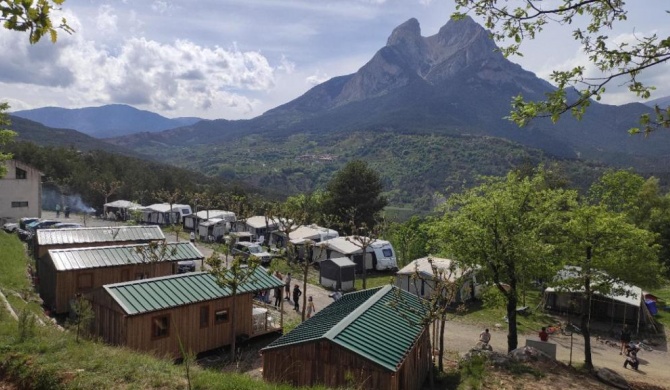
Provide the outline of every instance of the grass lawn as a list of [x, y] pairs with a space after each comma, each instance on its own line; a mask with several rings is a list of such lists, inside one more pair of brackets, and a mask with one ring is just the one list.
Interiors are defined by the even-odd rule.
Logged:
[[652, 289], [651, 293], [659, 298], [658, 307], [658, 313], [655, 317], [656, 321], [662, 325], [666, 329], [670, 329], [670, 311], [665, 311], [664, 308], [670, 305], [670, 284], [668, 284], [663, 287], [659, 289], [653, 290]]
[[[367, 274], [366, 281], [366, 286], [368, 289], [383, 286], [391, 283], [394, 281], [394, 277], [392, 273], [382, 273], [384, 274], [377, 273]], [[362, 275], [356, 275], [355, 286], [355, 290], [363, 290], [363, 284]]]
[[[505, 307], [489, 307], [484, 305], [480, 302], [475, 303], [467, 305], [464, 311], [456, 312], [453, 317], [455, 321], [471, 322], [482, 325], [482, 327], [493, 327], [499, 323], [505, 330], [508, 324], [505, 322], [506, 312]], [[525, 305], [529, 307], [530, 311], [529, 315], [517, 315], [517, 326], [519, 333], [537, 333], [544, 326], [557, 325], [555, 319], [549, 314], [542, 312], [538, 307], [541, 301], [541, 292], [536, 290], [532, 290], [527, 292]], [[522, 305], [521, 298], [518, 306]]]

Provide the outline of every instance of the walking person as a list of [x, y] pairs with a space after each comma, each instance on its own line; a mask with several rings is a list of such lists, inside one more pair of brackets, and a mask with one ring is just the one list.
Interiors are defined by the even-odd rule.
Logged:
[[307, 318], [311, 318], [312, 314], [316, 312], [316, 310], [315, 305], [313, 301], [313, 297], [311, 295], [308, 297], [307, 308]]
[[290, 301], [291, 289], [291, 283], [292, 279], [291, 274], [292, 273], [288, 272], [284, 280], [285, 286], [285, 295], [286, 295], [285, 299]]
[[60, 204], [56, 204], [56, 209], [55, 207], [56, 213], [56, 218], [59, 218], [60, 214], [61, 208]]
[[276, 287], [274, 290], [274, 297], [275, 299], [274, 304], [275, 308], [279, 309], [282, 298], [282, 288], [280, 287]]
[[293, 291], [294, 310], [297, 311], [299, 311], [299, 300], [302, 294], [298, 284], [295, 284]]

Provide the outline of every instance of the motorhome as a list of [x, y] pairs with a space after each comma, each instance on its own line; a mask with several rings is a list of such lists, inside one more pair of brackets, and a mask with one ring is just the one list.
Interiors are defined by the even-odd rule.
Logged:
[[366, 237], [352, 236], [338, 237], [323, 241], [315, 247], [313, 260], [318, 261], [340, 257], [346, 257], [356, 263], [356, 273], [363, 273], [363, 266], [368, 270], [375, 270], [380, 271], [397, 269], [397, 262], [394, 250], [390, 242], [377, 239], [372, 241], [366, 249], [366, 253], [364, 257], [362, 253], [361, 243], [371, 239]]

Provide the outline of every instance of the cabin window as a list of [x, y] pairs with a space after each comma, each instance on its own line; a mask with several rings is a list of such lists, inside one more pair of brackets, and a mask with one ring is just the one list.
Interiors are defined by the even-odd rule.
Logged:
[[229, 318], [229, 309], [222, 309], [215, 312], [215, 323], [218, 324], [228, 322]]
[[204, 328], [209, 326], [210, 309], [209, 306], [201, 306], [200, 309], [200, 328]]
[[135, 273], [135, 280], [139, 280], [147, 278], [145, 274], [140, 272], [141, 273]]
[[152, 318], [152, 339], [158, 339], [170, 336], [169, 335], [170, 327], [170, 315], [162, 315], [160, 316], [156, 316]]
[[382, 250], [383, 256], [389, 258], [387, 257], [392, 257], [393, 255], [392, 249], [387, 248]]
[[91, 273], [85, 273], [77, 275], [76, 286], [78, 292], [85, 291], [89, 290], [93, 288], [93, 274]]
[[11, 203], [11, 207], [14, 208], [18, 208], [29, 207], [29, 202], [27, 201], [12, 201]]
[[16, 168], [15, 174], [15, 178], [18, 179], [27, 179], [27, 171], [24, 170], [19, 168]]

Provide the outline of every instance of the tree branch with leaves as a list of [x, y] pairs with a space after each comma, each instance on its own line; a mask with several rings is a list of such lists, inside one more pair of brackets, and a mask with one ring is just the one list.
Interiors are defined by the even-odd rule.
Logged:
[[[533, 118], [548, 117], [555, 123], [564, 114], [569, 112], [578, 119], [582, 118], [594, 98], [598, 102], [606, 92], [606, 87], [614, 83], [625, 86], [638, 98], [647, 99], [655, 88], [641, 81], [639, 76], [650, 68], [665, 64], [670, 58], [670, 37], [660, 37], [653, 33], [647, 35], [635, 34], [634, 42], [613, 42], [606, 33], [627, 21], [627, 10], [623, 0], [562, 0], [554, 2], [543, 2], [532, 0], [523, 0], [514, 5], [502, 0], [456, 0], [456, 12], [451, 16], [457, 20], [471, 13], [485, 18], [485, 27], [490, 30], [494, 41], [507, 43], [500, 50], [505, 56], [522, 55], [521, 46], [524, 41], [535, 39], [549, 24], [568, 25], [573, 26], [572, 38], [579, 43], [589, 62], [600, 74], [594, 77], [588, 76], [584, 64], [565, 70], [554, 70], [549, 78], [558, 88], [548, 94], [545, 101], [526, 101], [521, 94], [513, 99], [509, 119], [521, 126], [526, 126]], [[668, 108], [655, 106], [655, 115], [643, 114], [640, 118], [640, 127], [632, 128], [629, 132], [636, 133], [643, 131], [647, 134], [659, 127], [670, 128], [670, 114]], [[568, 87], [578, 88], [578, 95], [574, 97], [568, 96]]]

